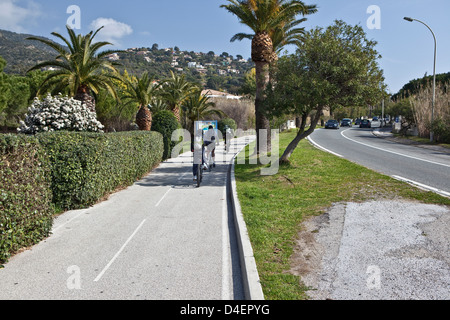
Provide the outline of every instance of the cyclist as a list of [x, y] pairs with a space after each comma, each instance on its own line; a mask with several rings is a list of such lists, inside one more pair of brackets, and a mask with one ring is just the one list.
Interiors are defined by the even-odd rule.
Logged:
[[225, 151], [229, 151], [229, 146], [232, 135], [232, 133], [231, 128], [227, 125], [225, 125], [224, 128], [225, 133], [224, 133]]
[[209, 156], [204, 158], [206, 158], [205, 164], [206, 170], [211, 165], [214, 169], [215, 167], [215, 158], [216, 138], [216, 134], [214, 129], [212, 125], [210, 125], [208, 129], [205, 133], [203, 138], [205, 147], [206, 147], [206, 151], [208, 155], [211, 154], [212, 163], [209, 163]]
[[192, 139], [191, 144], [191, 150], [194, 154], [193, 171], [194, 181], [197, 181], [197, 175], [198, 167], [200, 164], [204, 165], [204, 147], [202, 143], [202, 135], [199, 131], [198, 133], [194, 135], [194, 139]]

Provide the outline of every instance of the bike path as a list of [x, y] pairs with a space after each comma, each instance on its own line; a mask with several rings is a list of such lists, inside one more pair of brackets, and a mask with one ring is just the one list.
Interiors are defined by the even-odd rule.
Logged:
[[195, 300], [228, 300], [244, 298], [234, 225], [227, 201], [226, 186], [228, 165], [235, 153], [248, 143], [245, 137], [233, 141], [230, 152], [225, 154], [223, 144], [216, 149], [216, 168], [211, 172], [206, 172], [200, 189], [194, 184], [192, 172], [192, 154], [188, 152], [163, 163], [150, 174], [125, 190], [115, 193], [107, 200], [87, 209], [67, 212], [56, 218], [51, 236], [37, 245], [11, 258], [0, 272], [0, 299], [41, 300]]

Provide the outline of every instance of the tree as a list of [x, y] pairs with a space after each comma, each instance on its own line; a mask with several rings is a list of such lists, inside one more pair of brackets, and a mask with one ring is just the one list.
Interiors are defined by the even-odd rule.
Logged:
[[[112, 45], [108, 42], [94, 42], [94, 38], [102, 28], [94, 32], [92, 31], [86, 35], [75, 35], [75, 33], [71, 28], [67, 26], [67, 31], [69, 35], [69, 40], [54, 31], [52, 35], [62, 40], [66, 45], [68, 49], [60, 45], [48, 40], [35, 37], [28, 37], [27, 40], [37, 40], [47, 45], [57, 51], [58, 55], [54, 60], [46, 61], [38, 64], [28, 71], [37, 70], [46, 67], [53, 67], [57, 69], [49, 74], [43, 82], [38, 93], [48, 90], [48, 88], [55, 88], [61, 91], [67, 87], [71, 96], [87, 104], [90, 109], [95, 112], [95, 100], [92, 94], [98, 94], [101, 88], [106, 88], [115, 98], [117, 96], [112, 79], [120, 79], [116, 67], [118, 64], [104, 59], [107, 55], [118, 52], [117, 50], [111, 50], [98, 52], [101, 48], [107, 45]], [[102, 69], [112, 71], [112, 73], [101, 73]]]
[[99, 94], [96, 97], [96, 107], [98, 120], [105, 126], [105, 131], [109, 132], [126, 131], [132, 130], [135, 125], [131, 124], [135, 121], [136, 114], [137, 112], [136, 105], [129, 102], [124, 99], [127, 88], [127, 82], [129, 81], [134, 83], [138, 79], [134, 76], [130, 76], [127, 70], [124, 70], [121, 75], [122, 80], [113, 80], [117, 94], [119, 99], [115, 99], [106, 89], [101, 89]]
[[188, 131], [192, 134], [194, 134], [194, 125], [195, 121], [206, 118], [212, 115], [216, 115], [220, 117], [226, 116], [224, 112], [218, 109], [214, 109], [215, 105], [206, 94], [202, 94], [200, 90], [195, 90], [188, 98], [183, 105], [183, 113], [185, 117], [186, 121], [186, 127]]
[[165, 81], [162, 85], [161, 96], [175, 116], [180, 123], [181, 119], [181, 105], [185, 102], [196, 87], [191, 83], [186, 80], [184, 75], [180, 75], [174, 74], [171, 70], [171, 77]]
[[256, 72], [255, 68], [254, 68], [245, 74], [244, 79], [244, 84], [241, 86], [240, 93], [246, 96], [253, 98], [255, 97], [256, 87]]
[[267, 135], [267, 150], [259, 150], [260, 133], [260, 129], [270, 130], [270, 125], [269, 121], [262, 111], [263, 105], [265, 99], [264, 92], [269, 82], [269, 68], [270, 64], [278, 59], [278, 57], [274, 49], [272, 37], [276, 30], [291, 22], [296, 15], [301, 14], [306, 14], [312, 7], [305, 5], [302, 1], [292, 0], [227, 0], [231, 4], [221, 6], [238, 17], [241, 23], [247, 25], [254, 32], [250, 34], [239, 33], [234, 36], [231, 41], [247, 39], [252, 39], [252, 46], [251, 55], [256, 67], [256, 83], [255, 106], [256, 127], [257, 135], [257, 151], [262, 152], [270, 150], [271, 146], [271, 141], [270, 134]]
[[[312, 30], [306, 34], [304, 40], [295, 54], [281, 58], [273, 72], [272, 79], [276, 85], [267, 87], [268, 100], [265, 106], [265, 111], [270, 117], [291, 114], [299, 115], [302, 120], [300, 128], [296, 137], [288, 146], [279, 161], [286, 163], [300, 141], [310, 135], [315, 129], [324, 109], [332, 107], [337, 108], [345, 106], [374, 104], [382, 98], [385, 89], [383, 72], [379, 67], [377, 60], [381, 57], [375, 49], [376, 42], [367, 39], [362, 26], [351, 26], [342, 21], [337, 21], [325, 30], [319, 28]], [[307, 128], [307, 118], [311, 118], [311, 125]]]
[[[300, 24], [306, 21], [308, 19], [304, 18], [297, 20], [293, 18], [289, 21], [288, 21], [282, 25], [283, 26], [273, 31], [272, 38], [275, 53], [276, 52], [278, 56], [286, 45], [295, 45], [299, 46], [304, 38], [305, 32], [305, 28], [295, 28]], [[308, 9], [307, 14], [311, 14], [317, 11], [316, 10], [315, 7], [309, 6]]]
[[10, 88], [9, 84], [7, 80], [7, 76], [3, 71], [3, 70], [6, 65], [6, 61], [0, 56], [0, 114], [1, 116], [3, 110], [6, 109], [8, 101], [10, 97]]
[[135, 81], [126, 80], [127, 87], [125, 91], [124, 99], [128, 100], [128, 102], [136, 104], [138, 107], [138, 112], [136, 116], [136, 122], [138, 125], [140, 130], [147, 131], [151, 131], [152, 117], [149, 107], [156, 94], [156, 90], [157, 90], [159, 86], [155, 84], [153, 78], [149, 77], [148, 73], [144, 73], [141, 78], [139, 78]]

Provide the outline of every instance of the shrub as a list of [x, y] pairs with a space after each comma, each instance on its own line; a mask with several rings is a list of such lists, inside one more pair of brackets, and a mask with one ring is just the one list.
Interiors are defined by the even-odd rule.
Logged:
[[0, 135], [0, 260], [0, 264], [6, 262], [10, 255], [22, 248], [34, 245], [49, 235], [52, 225], [52, 216], [54, 212], [51, 202], [50, 177], [48, 157], [34, 137], [11, 135]]
[[102, 132], [103, 126], [96, 118], [96, 114], [80, 101], [71, 98], [60, 96], [53, 97], [49, 95], [43, 100], [35, 99], [26, 116], [25, 121], [21, 121], [18, 132], [22, 133], [33, 134], [41, 132], [50, 132], [63, 130], [78, 131]]
[[99, 200], [119, 187], [129, 186], [149, 172], [161, 161], [164, 149], [162, 135], [155, 132], [140, 132], [136, 131], [104, 134], [96, 133], [56, 132], [39, 134], [37, 137], [49, 155], [51, 166], [51, 185], [54, 203], [61, 209], [75, 209], [84, 208], [94, 204]]
[[448, 120], [441, 118], [434, 120], [432, 127], [433, 129], [436, 141], [442, 143], [450, 143], [450, 116]]
[[235, 130], [237, 129], [237, 125], [235, 121], [234, 120], [230, 118], [225, 118], [227, 119], [223, 119], [218, 122], [218, 128], [222, 133], [224, 137], [225, 135], [225, 126], [227, 126], [233, 130]]
[[172, 150], [177, 143], [171, 140], [172, 134], [178, 127], [178, 122], [176, 118], [173, 113], [167, 110], [161, 110], [154, 114], [153, 117], [152, 130], [160, 133], [163, 135], [164, 145], [164, 150], [163, 159], [167, 159], [171, 157]]

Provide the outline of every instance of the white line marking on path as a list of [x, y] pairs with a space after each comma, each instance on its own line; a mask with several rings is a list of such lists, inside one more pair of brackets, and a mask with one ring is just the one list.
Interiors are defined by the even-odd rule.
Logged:
[[191, 172], [191, 170], [187, 172], [186, 172], [181, 176], [179, 177], [177, 181], [179, 182], [180, 181], [190, 172]]
[[52, 232], [55, 232], [71, 222], [78, 218], [82, 215], [86, 213], [89, 210], [82, 210], [82, 211], [72, 218], [64, 223], [53, 229]]
[[94, 281], [94, 282], [98, 282], [109, 268], [119, 256], [128, 244], [134, 237], [146, 221], [145, 219], [138, 227], [121, 248], [111, 260], [97, 277]]
[[450, 193], [433, 187], [414, 181], [406, 178], [394, 175], [392, 177], [397, 180], [399, 180], [416, 186], [427, 191], [431, 191], [439, 194], [446, 197], [450, 197]]
[[[228, 218], [227, 193], [227, 189], [228, 188], [224, 187], [223, 201], [222, 212], [222, 300], [231, 300], [229, 283], [230, 279], [230, 265], [229, 256], [230, 248]], [[225, 179], [225, 186], [227, 182], [227, 179]]]
[[318, 144], [309, 136], [307, 138], [316, 148], [317, 146], [317, 148], [329, 153], [341, 158], [345, 158], [343, 156], [332, 151], [323, 147]]
[[420, 158], [403, 154], [401, 153], [392, 151], [377, 147], [364, 143], [357, 141], [346, 136], [343, 134], [347, 131], [352, 129], [348, 129], [340, 133], [346, 139], [359, 144], [375, 149], [401, 156], [421, 161], [426, 162], [437, 165], [448, 167], [450, 167], [450, 165], [444, 164], [437, 162]]
[[159, 207], [159, 206], [168, 194], [172, 189], [172, 187], [168, 190], [167, 191], [160, 200], [155, 206], [155, 207]]

